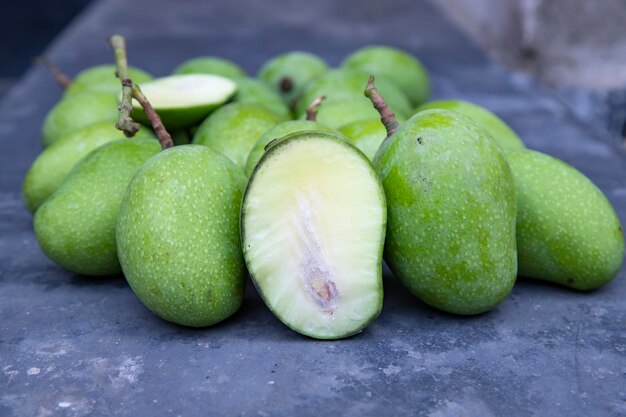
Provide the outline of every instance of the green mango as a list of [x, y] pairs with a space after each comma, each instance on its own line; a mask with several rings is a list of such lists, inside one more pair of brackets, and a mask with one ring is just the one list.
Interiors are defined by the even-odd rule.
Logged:
[[467, 117], [455, 112], [444, 110], [428, 110], [414, 115], [381, 145], [374, 159], [374, 165], [385, 189], [388, 211], [388, 229], [385, 247], [385, 259], [393, 272], [410, 291], [427, 304], [448, 312], [469, 315], [488, 311], [504, 300], [512, 288], [516, 278], [517, 264], [515, 233], [516, 204], [513, 181], [505, 155], [484, 130]]
[[266, 131], [286, 119], [261, 105], [250, 103], [233, 103], [222, 107], [209, 116], [198, 128], [193, 139], [193, 143], [207, 146], [225, 155], [243, 169], [249, 154], [260, 136]]
[[588, 178], [571, 166], [553, 157], [535, 151], [521, 150], [507, 153], [515, 184], [518, 208], [517, 223], [517, 239], [519, 275], [553, 282], [580, 290], [591, 290], [606, 284], [617, 275], [622, 265], [624, 256], [624, 237], [622, 225], [610, 203], [604, 195]]
[[[68, 88], [65, 90], [64, 97], [68, 97], [75, 94], [86, 93], [106, 93], [116, 96], [122, 89], [120, 81], [115, 75], [116, 71], [115, 65], [98, 65], [82, 71], [74, 78]], [[154, 77], [143, 70], [131, 67], [128, 74], [135, 84], [141, 84], [150, 80]]]
[[[369, 100], [364, 97], [346, 97], [326, 100], [317, 108], [316, 120], [321, 123], [330, 127], [337, 129], [343, 126], [354, 122], [379, 118], [378, 113]], [[307, 114], [302, 114], [301, 119], [305, 118]]]
[[368, 157], [368, 159], [373, 160], [378, 149], [385, 138], [386, 134], [385, 128], [379, 117], [375, 119], [367, 120], [360, 120], [343, 126], [338, 130], [349, 140]]
[[244, 77], [246, 76], [246, 72], [237, 64], [229, 60], [218, 57], [207, 56], [205, 57], [198, 57], [185, 61], [178, 66], [172, 73], [177, 75], [184, 74], [213, 74], [229, 78]]
[[385, 198], [381, 184], [369, 160], [349, 142], [339, 135], [317, 131], [299, 131], [272, 142], [256, 168], [248, 184], [241, 207], [241, 229], [244, 258], [252, 279], [268, 308], [286, 325], [299, 333], [320, 339], [338, 339], [358, 333], [377, 317], [382, 307], [383, 296], [382, 275], [382, 252], [385, 234], [386, 213]]
[[281, 116], [287, 118], [291, 118], [291, 111], [280, 96], [274, 90], [264, 83], [256, 79], [243, 77], [239, 77], [232, 80], [237, 84], [237, 92], [233, 100], [234, 102], [258, 104], [266, 107]]
[[115, 227], [123, 195], [131, 179], [145, 161], [161, 149], [157, 140], [146, 138], [119, 140], [100, 147], [90, 154], [74, 167], [60, 187], [36, 211], [34, 219], [34, 228], [37, 239], [44, 252], [52, 261], [73, 272], [85, 275], [99, 276], [116, 274], [121, 271], [117, 255], [115, 239]]
[[206, 147], [193, 145], [184, 145], [168, 149], [151, 158], [139, 171], [128, 187], [121, 206], [116, 233], [119, 258], [126, 278], [135, 293], [146, 307], [166, 320], [183, 325], [195, 327], [209, 326], [222, 320], [234, 313], [241, 305], [245, 284], [245, 268], [240, 244], [239, 225], [239, 210], [246, 179], [240, 168], [222, 155]]
[[386, 46], [368, 46], [357, 50], [344, 59], [341, 67], [348, 68], [358, 69], [367, 73], [376, 75], [377, 82], [382, 74], [387, 77], [392, 81], [407, 95], [412, 105], [416, 106], [423, 103], [428, 99], [430, 92], [430, 83], [428, 74], [425, 68], [420, 61], [413, 56], [406, 52], [398, 49]]
[[280, 94], [286, 103], [290, 103], [298, 97], [303, 86], [309, 81], [327, 70], [328, 66], [322, 59], [308, 52], [295, 51], [291, 51], [276, 56], [265, 63], [258, 72], [257, 77], [269, 85]]
[[[357, 70], [344, 68], [331, 70], [325, 72], [310, 81], [304, 86], [300, 97], [297, 104], [295, 113], [299, 116], [305, 113], [306, 109], [314, 99], [321, 96], [325, 96], [328, 101], [341, 98], [354, 97], [363, 98], [363, 91], [367, 83], [370, 74]], [[391, 108], [398, 116], [406, 117], [413, 113], [413, 109], [408, 99], [400, 89], [389, 79], [381, 75], [382, 76], [376, 77], [376, 86]]]
[[[98, 122], [80, 129], [56, 141], [45, 149], [36, 159], [26, 175], [23, 186], [23, 196], [28, 209], [33, 214], [37, 209], [62, 183], [74, 166], [90, 153], [101, 146], [114, 141], [124, 139], [124, 134], [115, 128], [114, 122]], [[134, 137], [138, 138], [144, 136], [154, 138], [153, 132], [143, 126]]]
[[302, 131], [308, 131], [313, 130], [331, 133], [339, 135], [337, 131], [318, 122], [306, 120], [291, 120], [279, 124], [268, 130], [260, 136], [248, 156], [245, 167], [245, 172], [248, 177], [250, 176], [264, 153], [266, 147], [272, 140], [280, 138], [292, 133]]
[[42, 130], [42, 137], [44, 146], [48, 146], [57, 140], [70, 134], [79, 129], [100, 121], [106, 121], [114, 124], [117, 120], [119, 112], [117, 107], [118, 103], [115, 95], [107, 93], [77, 93], [63, 99], [52, 108], [46, 117]]
[[470, 102], [459, 100], [441, 100], [427, 103], [417, 109], [417, 112], [429, 109], [446, 109], [455, 111], [471, 118], [490, 133], [495, 141], [505, 150], [523, 149], [526, 147], [517, 134], [503, 121], [497, 116], [488, 110], [482, 107]]

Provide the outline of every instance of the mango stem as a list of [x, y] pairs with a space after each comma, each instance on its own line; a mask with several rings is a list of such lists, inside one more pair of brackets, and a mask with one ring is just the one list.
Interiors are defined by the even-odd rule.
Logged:
[[311, 121], [316, 121], [318, 108], [321, 104], [326, 98], [326, 96], [320, 96], [316, 98], [315, 98], [307, 108], [306, 111], [306, 120]]
[[109, 43], [115, 54], [116, 70], [116, 76], [120, 79], [122, 87], [122, 99], [118, 107], [119, 111], [119, 116], [115, 126], [120, 130], [128, 137], [134, 136], [141, 126], [133, 120], [131, 116], [134, 109], [132, 99], [136, 100], [140, 103], [156, 134], [163, 150], [174, 146], [171, 136], [163, 124], [159, 116], [141, 91], [140, 87], [134, 84], [128, 73], [128, 65], [126, 53], [126, 45], [124, 37], [120, 35], [114, 35], [109, 38]]
[[49, 71], [59, 86], [61, 86], [65, 90], [71, 85], [72, 81], [70, 77], [62, 71], [54, 64], [50, 58], [44, 55], [42, 55], [34, 58], [34, 62], [41, 64]]
[[394, 114], [389, 107], [382, 96], [376, 88], [374, 75], [370, 75], [367, 85], [364, 92], [364, 95], [369, 98], [375, 108], [381, 116], [381, 120], [387, 132], [387, 137], [389, 137], [396, 131], [399, 126], [399, 124]]

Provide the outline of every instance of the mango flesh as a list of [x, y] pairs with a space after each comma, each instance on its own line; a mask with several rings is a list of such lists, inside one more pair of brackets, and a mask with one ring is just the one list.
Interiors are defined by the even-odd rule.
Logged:
[[[363, 91], [368, 81], [370, 74], [358, 70], [342, 68], [330, 70], [325, 72], [308, 82], [303, 88], [301, 96], [298, 100], [295, 113], [299, 116], [305, 113], [306, 109], [313, 100], [320, 96], [326, 96], [326, 100], [331, 100], [354, 97], [363, 98]], [[377, 88], [388, 104], [391, 109], [398, 115], [405, 117], [413, 113], [413, 109], [408, 99], [400, 89], [389, 79], [381, 75], [375, 79]]]
[[209, 326], [222, 320], [234, 313], [241, 305], [245, 283], [245, 271], [239, 235], [239, 210], [246, 179], [240, 169], [225, 157], [205, 146], [185, 145], [168, 149], [151, 158], [140, 170], [129, 186], [121, 206], [116, 232], [119, 257], [125, 276], [136, 295], [147, 308], [166, 320], [183, 325], [197, 327]]
[[295, 132], [272, 143], [256, 169], [247, 187], [242, 206], [241, 219], [244, 256], [253, 281], [270, 310], [287, 326], [302, 334], [321, 339], [337, 339], [358, 333], [377, 317], [382, 306], [383, 293], [381, 268], [386, 216], [384, 192], [370, 162], [348, 142], [339, 136], [320, 132]]
[[291, 51], [279, 55], [271, 59], [264, 64], [258, 72], [257, 77], [269, 85], [277, 92], [281, 95], [285, 102], [289, 103], [298, 97], [303, 86], [309, 81], [328, 69], [327, 64], [320, 58], [308, 52], [296, 51]]
[[[23, 196], [29, 210], [32, 214], [62, 183], [74, 166], [90, 153], [101, 146], [117, 140], [125, 139], [124, 133], [116, 129], [113, 122], [99, 122], [83, 128], [58, 140], [46, 148], [36, 159], [26, 175], [23, 186]], [[155, 137], [149, 129], [142, 127], [134, 138], [145, 137]]]
[[[66, 89], [64, 97], [79, 93], [106, 93], [114, 95], [119, 94], [122, 88], [120, 81], [115, 74], [117, 68], [113, 65], [98, 65], [82, 71], [74, 77], [70, 86]], [[129, 75], [135, 84], [140, 84], [149, 81], [153, 78], [150, 74], [140, 69], [129, 67]]]
[[228, 78], [245, 77], [246, 73], [239, 65], [229, 60], [223, 58], [207, 56], [208, 57], [198, 57], [183, 62], [178, 67], [174, 69], [173, 74], [192, 74], [196, 73], [205, 74], [211, 74], [223, 76]]
[[369, 46], [360, 49], [352, 53], [343, 61], [342, 66], [346, 68], [354, 68], [376, 76], [383, 75], [387, 77], [397, 85], [404, 94], [405, 93], [414, 107], [427, 101], [430, 93], [430, 83], [428, 74], [422, 63], [413, 56], [404, 51], [395, 48], [384, 46]]
[[392, 271], [409, 290], [427, 304], [445, 311], [458, 314], [476, 314], [490, 310], [505, 299], [515, 282], [517, 267], [515, 232], [516, 203], [512, 177], [504, 154], [484, 130], [467, 117], [455, 112], [444, 110], [428, 110], [414, 115], [380, 146], [373, 162], [385, 189], [388, 211], [388, 229], [385, 247], [385, 259]]
[[511, 149], [523, 149], [526, 147], [517, 134], [503, 121], [497, 116], [488, 110], [482, 107], [470, 102], [459, 100], [444, 100], [430, 102], [418, 108], [417, 112], [429, 109], [446, 109], [455, 111], [471, 118], [478, 124], [484, 128], [491, 134], [493, 138], [505, 151]]
[[281, 138], [287, 135], [295, 132], [315, 130], [340, 135], [337, 131], [318, 122], [303, 120], [291, 120], [279, 124], [268, 130], [263, 134], [259, 138], [248, 156], [245, 167], [245, 173], [249, 178], [265, 151], [265, 148], [272, 140]]
[[233, 103], [222, 107], [209, 116], [199, 127], [194, 136], [193, 143], [207, 146], [225, 155], [243, 169], [249, 154], [260, 136], [266, 131], [286, 119], [285, 118], [258, 104], [246, 103]]
[[522, 150], [507, 153], [515, 184], [518, 205], [517, 230], [519, 276], [542, 279], [580, 290], [590, 290], [604, 285], [615, 277], [622, 266], [624, 255], [624, 239], [622, 225], [610, 203], [604, 195], [588, 178], [571, 166], [555, 158], [535, 151]]
[[42, 137], [44, 146], [48, 146], [57, 140], [74, 132], [79, 129], [100, 121], [107, 121], [113, 124], [117, 121], [119, 112], [117, 107], [118, 103], [115, 95], [106, 93], [77, 93], [63, 99], [52, 108], [46, 117], [42, 130]]
[[48, 257], [57, 264], [75, 273], [96, 276], [112, 275], [121, 272], [115, 241], [115, 227], [119, 210], [125, 190], [134, 175], [145, 162], [160, 150], [160, 144], [154, 139], [139, 138], [119, 140], [103, 146], [90, 154], [71, 171], [63, 183], [57, 190], [35, 213], [34, 222], [35, 233], [40, 246]]
[[376, 153], [386, 136], [386, 130], [380, 119], [363, 120], [354, 122], [341, 127], [339, 131], [346, 137], [371, 160], [373, 160]]
[[237, 85], [237, 91], [233, 99], [233, 102], [258, 104], [264, 106], [283, 117], [287, 118], [291, 118], [291, 111], [280, 96], [274, 90], [264, 83], [256, 79], [244, 77], [240, 77], [232, 79]]

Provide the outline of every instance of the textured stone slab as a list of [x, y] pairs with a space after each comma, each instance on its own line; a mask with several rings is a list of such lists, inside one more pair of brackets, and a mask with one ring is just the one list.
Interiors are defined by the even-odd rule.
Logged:
[[[406, 292], [388, 273], [385, 277], [385, 304], [381, 317], [362, 334], [344, 341], [316, 342], [293, 333], [272, 316], [249, 285], [243, 308], [234, 317], [211, 329], [193, 330], [171, 325], [154, 316], [141, 305], [123, 279], [93, 280], [70, 274], [45, 259], [32, 234], [31, 219], [20, 199], [21, 179], [40, 149], [39, 129], [45, 113], [61, 94], [44, 70], [33, 68], [0, 104], [0, 416], [197, 416], [220, 415], [261, 416], [482, 416], [626, 416], [626, 280], [623, 273], [612, 284], [587, 295], [522, 279], [499, 309], [474, 318], [454, 317], [428, 308]], [[228, 2], [119, 0], [96, 3], [51, 44], [49, 55], [70, 73], [93, 64], [112, 61], [104, 39], [115, 31], [128, 37], [131, 63], [158, 74], [165, 74], [183, 60], [196, 55], [215, 54], [234, 59], [253, 73], [264, 60], [279, 52], [296, 48], [316, 52], [335, 65], [352, 49], [367, 43], [386, 43], [406, 48], [421, 57], [433, 75], [435, 97], [459, 97], [477, 101], [505, 117], [531, 147], [557, 155], [584, 171], [606, 192], [624, 220], [626, 213], [626, 160], [611, 144], [573, 118], [566, 108], [528, 78], [509, 73], [491, 63], [428, 3], [405, 0], [377, 2], [319, 0], [315, 2], [232, 0]]]

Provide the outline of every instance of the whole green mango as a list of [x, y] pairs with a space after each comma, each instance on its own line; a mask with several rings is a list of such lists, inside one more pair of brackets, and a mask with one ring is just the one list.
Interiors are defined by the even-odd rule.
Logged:
[[512, 177], [504, 154], [484, 130], [467, 117], [447, 110], [428, 110], [414, 115], [383, 142], [374, 159], [374, 165], [384, 185], [388, 208], [387, 236], [385, 246], [385, 259], [393, 272], [409, 290], [426, 303], [442, 310], [459, 314], [477, 314], [491, 309], [505, 299], [515, 282], [517, 267], [515, 232], [516, 203]]
[[119, 140], [100, 147], [75, 166], [61, 185], [36, 211], [34, 219], [35, 234], [42, 249], [51, 260], [65, 268], [76, 273], [95, 276], [116, 274], [121, 271], [117, 255], [115, 239], [115, 227], [122, 198], [129, 182], [145, 161], [161, 149], [157, 140], [146, 138]]
[[623, 262], [624, 254], [624, 237], [621, 223], [610, 203], [604, 195], [588, 178], [571, 166], [551, 156], [530, 150], [521, 150], [507, 153], [515, 183], [518, 207], [517, 226], [517, 236], [519, 275], [550, 281], [580, 290], [595, 289], [607, 283], [617, 275]]
[[122, 204], [117, 225], [117, 241], [119, 258], [125, 275], [133, 290], [146, 307], [164, 319], [187, 326], [200, 327], [217, 323], [235, 312], [242, 302], [246, 272], [240, 243], [239, 212], [246, 180], [240, 168], [224, 156], [206, 146], [184, 145], [165, 150], [149, 160], [139, 171], [129, 186]]

